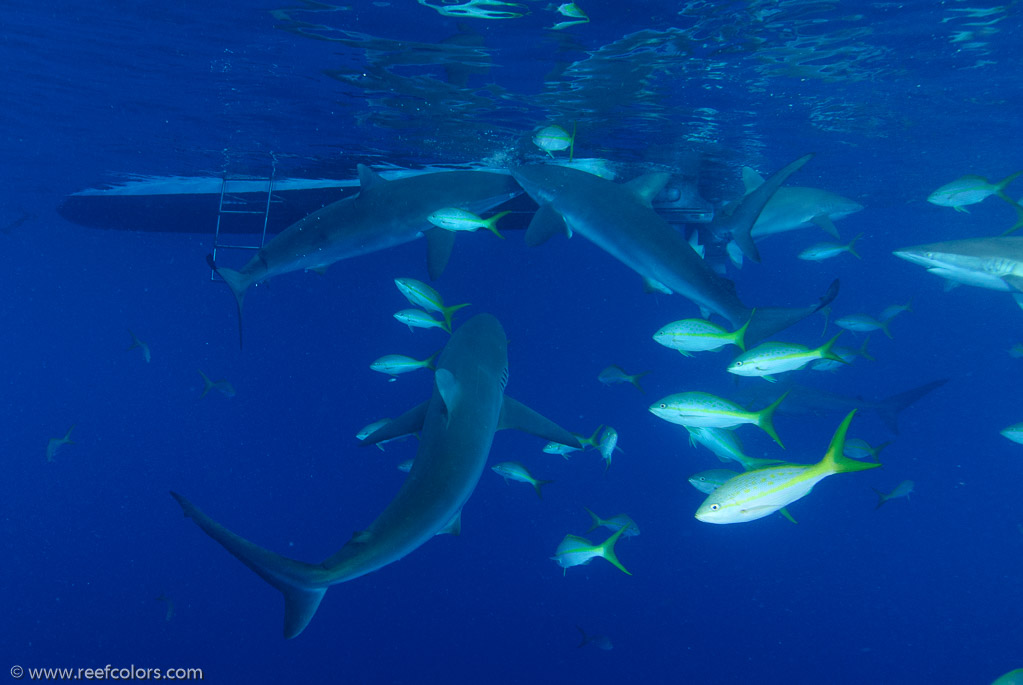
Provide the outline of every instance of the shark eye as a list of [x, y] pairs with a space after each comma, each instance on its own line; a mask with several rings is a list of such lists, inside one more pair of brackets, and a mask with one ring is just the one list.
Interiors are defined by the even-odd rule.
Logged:
[[716, 511], [720, 509], [720, 505], [718, 504], [713, 504], [709, 507], [711, 511]]

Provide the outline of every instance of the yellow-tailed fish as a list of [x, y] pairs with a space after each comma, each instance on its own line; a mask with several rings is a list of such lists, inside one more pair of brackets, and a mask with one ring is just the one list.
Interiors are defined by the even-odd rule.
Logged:
[[732, 478], [741, 474], [735, 471], [724, 469], [713, 469], [703, 471], [695, 474], [688, 479], [689, 483], [702, 493], [709, 494], [713, 492], [719, 487]]
[[856, 413], [854, 409], [845, 418], [836, 431], [825, 455], [819, 463], [808, 465], [785, 464], [746, 472], [735, 477], [725, 483], [708, 496], [695, 515], [698, 520], [709, 523], [724, 524], [748, 522], [767, 516], [806, 496], [820, 480], [835, 474], [877, 468], [879, 464], [856, 461], [843, 456], [844, 444], [849, 425]]
[[46, 457], [48, 462], [53, 462], [56, 454], [64, 445], [75, 444], [71, 439], [71, 434], [76, 425], [72, 425], [67, 431], [65, 435], [61, 438], [52, 438], [48, 440], [46, 452]]
[[1018, 343], [1009, 348], [1008, 353], [1011, 357], [1016, 358], [1023, 358], [1023, 344]]
[[602, 433], [597, 448], [605, 462], [605, 472], [611, 465], [613, 453], [616, 448], [619, 437], [617, 431], [612, 427], [608, 426]]
[[216, 381], [212, 381], [202, 370], [197, 370], [204, 382], [204, 387], [199, 399], [203, 399], [211, 390], [215, 390], [230, 398], [235, 397], [236, 391], [230, 382], [225, 379], [220, 379]]
[[570, 160], [574, 155], [575, 123], [573, 126], [573, 133], [570, 135], [563, 129], [559, 126], [555, 125], [546, 126], [535, 134], [532, 141], [541, 149], [545, 151], [549, 156], [553, 157], [553, 152], [568, 149], [570, 150]]
[[1020, 422], [1000, 431], [1000, 434], [1012, 441], [1023, 445], [1023, 422]]
[[605, 635], [588, 635], [583, 628], [577, 625], [576, 628], [581, 634], [581, 640], [577, 648], [581, 648], [591, 644], [604, 651], [609, 651], [613, 649], [613, 644], [609, 637]]
[[746, 322], [741, 328], [731, 332], [720, 326], [704, 319], [686, 319], [667, 324], [657, 331], [653, 337], [656, 342], [666, 347], [677, 350], [685, 356], [690, 356], [691, 352], [716, 350], [728, 344], [733, 344], [745, 351], [744, 336], [751, 320]]
[[799, 259], [809, 261], [822, 261], [839, 255], [844, 252], [850, 254], [858, 259], [861, 259], [860, 255], [855, 251], [854, 247], [857, 241], [863, 236], [862, 232], [847, 244], [842, 244], [831, 242], [826, 242], [818, 243], [802, 250], [797, 256]]
[[151, 353], [148, 344], [142, 341], [133, 333], [131, 329], [127, 329], [132, 338], [132, 343], [127, 350], [130, 350], [138, 348], [141, 350], [145, 362], [149, 363], [151, 360]]
[[569, 534], [559, 543], [554, 556], [550, 558], [564, 569], [575, 566], [588, 564], [593, 558], [603, 558], [628, 575], [632, 575], [619, 561], [614, 550], [614, 546], [618, 539], [623, 535], [626, 528], [622, 527], [602, 543], [595, 545], [585, 538]]
[[511, 212], [504, 211], [485, 219], [466, 210], [451, 207], [439, 210], [429, 215], [428, 219], [434, 226], [451, 231], [463, 231], [474, 232], [481, 228], [488, 230], [500, 238], [504, 239], [495, 226], [499, 220]]
[[888, 338], [893, 338], [888, 326], [889, 321], [879, 321], [865, 314], [854, 314], [835, 319], [835, 324], [840, 327], [855, 332], [867, 333], [877, 330], [882, 330]]
[[639, 380], [651, 372], [647, 371], [634, 374], [628, 374], [620, 367], [616, 365], [610, 365], [601, 371], [598, 375], [598, 380], [603, 384], [608, 385], [618, 383], [628, 383], [632, 385], [642, 392], [646, 393], [640, 384]]
[[844, 359], [831, 350], [841, 333], [840, 332], [818, 348], [810, 348], [804, 345], [788, 343], [772, 342], [763, 343], [745, 352], [734, 359], [727, 368], [728, 372], [737, 375], [751, 377], [761, 377], [773, 382], [773, 375], [801, 369], [812, 361], [825, 359], [845, 364]]
[[751, 470], [773, 464], [782, 463], [782, 460], [756, 458], [745, 455], [741, 442], [734, 431], [722, 428], [686, 426], [689, 436], [690, 445], [701, 444], [712, 452], [723, 462], [736, 461], [746, 470]]
[[752, 424], [761, 428], [780, 446], [784, 447], [773, 425], [773, 415], [788, 393], [788, 391], [767, 407], [759, 411], [751, 412], [732, 402], [708, 393], [700, 392], [687, 392], [670, 395], [651, 405], [649, 409], [654, 415], [672, 423], [689, 427], [729, 428], [743, 424]]
[[582, 450], [576, 447], [552, 441], [546, 444], [543, 449], [543, 452], [547, 454], [554, 454], [563, 456], [566, 460], [569, 459], [569, 453]]
[[889, 500], [904, 497], [908, 499], [914, 488], [914, 482], [910, 480], [904, 480], [889, 493], [885, 493], [875, 488], [873, 488], [879, 499], [875, 509], [879, 509], [883, 505]]
[[438, 292], [427, 284], [412, 278], [397, 278], [394, 282], [400, 291], [411, 304], [430, 311], [438, 312], [444, 317], [446, 330], [451, 331], [451, 319], [454, 312], [469, 305], [469, 303], [447, 306]]
[[541, 480], [535, 479], [521, 463], [508, 461], [499, 463], [490, 469], [504, 478], [505, 482], [510, 480], [525, 483], [532, 485], [538, 497], [542, 500], [543, 497], [541, 488], [545, 485], [555, 482], [551, 480]]
[[891, 441], [887, 441], [876, 446], [872, 446], [863, 439], [853, 438], [846, 441], [843, 454], [847, 457], [860, 460], [871, 459], [875, 461], [879, 461], [879, 455], [885, 448], [891, 444]]
[[899, 314], [906, 312], [912, 312], [912, 298], [905, 304], [900, 305], [898, 304], [888, 306], [882, 311], [878, 320], [888, 322], [889, 321]]
[[1012, 206], [1017, 211], [1018, 221], [1004, 233], [1010, 233], [1023, 226], [1023, 207], [1008, 196], [1005, 192], [1005, 187], [1021, 175], [1023, 170], [1012, 174], [1001, 181], [994, 183], [983, 177], [975, 175], [966, 175], [941, 187], [930, 194], [927, 199], [930, 203], [941, 206], [951, 207], [960, 212], [968, 212], [966, 207], [983, 201], [992, 195], [996, 195]]
[[393, 315], [396, 320], [409, 326], [410, 331], [416, 328], [439, 328], [450, 333], [450, 326], [444, 321], [435, 320], [429, 313], [419, 309], [412, 308], [401, 310]]
[[859, 348], [837, 347], [833, 348], [833, 351], [842, 361], [837, 361], [829, 359], [822, 359], [812, 362], [809, 369], [819, 371], [833, 371], [853, 363], [857, 357], [865, 359], [869, 361], [875, 361], [875, 358], [867, 352], [867, 348], [870, 338], [869, 333], [864, 339]]
[[425, 360], [418, 360], [404, 355], [392, 354], [383, 356], [371, 363], [370, 368], [375, 371], [393, 376], [417, 370], [421, 368], [425, 368], [434, 369], [433, 362], [438, 353], [436, 353]]
[[614, 532], [624, 528], [623, 537], [631, 537], [638, 536], [640, 533], [638, 526], [627, 514], [619, 514], [607, 519], [601, 518], [588, 508], [584, 507], [592, 520], [592, 524], [586, 533], [590, 533], [600, 527], [604, 527]]

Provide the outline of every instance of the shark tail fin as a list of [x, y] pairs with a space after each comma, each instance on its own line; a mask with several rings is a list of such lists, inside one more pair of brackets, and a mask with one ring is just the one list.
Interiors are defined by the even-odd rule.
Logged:
[[235, 270], [227, 268], [220, 268], [213, 265], [212, 258], [209, 261], [215, 272], [224, 279], [225, 283], [228, 285], [235, 297], [237, 305], [239, 332], [239, 344], [240, 350], [243, 346], [243, 306], [245, 294], [250, 284], [247, 278], [242, 274]]
[[285, 603], [284, 638], [290, 639], [300, 634], [315, 614], [327, 588], [315, 586], [311, 579], [318, 566], [289, 559], [258, 546], [232, 532], [206, 515], [182, 495], [171, 492], [187, 518], [191, 518], [207, 535], [219, 543], [230, 553], [283, 594]]
[[624, 573], [628, 575], [632, 575], [621, 563], [617, 558], [614, 547], [616, 543], [626, 530], [626, 525], [620, 528], [604, 542], [599, 546], [601, 550], [601, 556]]
[[901, 412], [935, 389], [945, 384], [949, 379], [940, 379], [899, 394], [881, 400], [874, 408], [882, 421], [893, 434], [898, 434], [898, 417]]
[[838, 295], [840, 287], [840, 281], [836, 278], [829, 286], [827, 290], [818, 303], [804, 307], [790, 308], [782, 308], [760, 307], [751, 312], [745, 337], [746, 346], [750, 347], [795, 324], [807, 317], [829, 306]]
[[546, 485], [550, 484], [554, 482], [553, 480], [537, 480], [532, 484], [539, 499], [543, 500], [542, 487]]

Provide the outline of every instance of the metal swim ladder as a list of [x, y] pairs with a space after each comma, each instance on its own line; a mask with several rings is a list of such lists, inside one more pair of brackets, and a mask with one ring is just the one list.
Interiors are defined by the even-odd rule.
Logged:
[[[212, 267], [217, 263], [218, 250], [260, 250], [265, 243], [271, 204], [283, 201], [273, 195], [277, 163], [273, 163], [270, 176], [266, 179], [256, 179], [249, 177], [232, 177], [225, 175], [222, 179], [219, 199], [217, 220], [211, 255], [207, 258], [211, 261], [210, 281], [224, 281]], [[221, 242], [225, 215], [237, 215], [242, 219], [244, 214], [253, 217], [262, 216], [261, 228], [251, 232], [259, 234], [259, 244], [241, 244], [232, 242]], [[265, 201], [260, 197], [257, 202], [249, 197], [256, 192], [263, 192], [261, 186], [265, 187]]]

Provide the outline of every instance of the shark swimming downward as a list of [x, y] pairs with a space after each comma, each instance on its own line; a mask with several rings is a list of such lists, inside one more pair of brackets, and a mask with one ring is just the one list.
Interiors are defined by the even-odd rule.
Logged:
[[339, 200], [297, 221], [270, 240], [240, 271], [210, 264], [227, 284], [236, 298], [239, 320], [239, 340], [241, 344], [242, 312], [245, 294], [252, 285], [276, 276], [300, 270], [322, 271], [335, 262], [407, 243], [425, 234], [428, 244], [428, 271], [432, 279], [438, 278], [446, 267], [454, 242], [454, 233], [433, 226], [428, 219], [431, 213], [446, 207], [458, 207], [474, 213], [482, 213], [522, 193], [510, 175], [479, 171], [451, 171], [428, 173], [387, 181], [367, 166], [358, 165], [360, 192], [356, 196]]
[[172, 492], [188, 518], [258, 575], [283, 593], [285, 601], [284, 637], [290, 639], [300, 634], [315, 614], [328, 587], [352, 580], [401, 559], [439, 533], [459, 533], [461, 510], [473, 492], [485, 466], [496, 429], [515, 428], [561, 443], [581, 448], [575, 436], [504, 394], [508, 376], [506, 337], [500, 322], [490, 314], [479, 314], [456, 330], [438, 358], [431, 399], [384, 425], [366, 437], [363, 444], [374, 444], [420, 430], [420, 444], [408, 477], [393, 500], [367, 529], [356, 533], [337, 553], [319, 564], [297, 561], [277, 554], [240, 537], [206, 515], [183, 496]]
[[[691, 300], [705, 310], [719, 314], [736, 327], [750, 321], [746, 336], [747, 344], [752, 344], [792, 325], [827, 305], [838, 295], [838, 280], [834, 281], [819, 302], [800, 308], [758, 308], [754, 311], [742, 303], [735, 292], [733, 283], [714, 272], [699, 256], [686, 239], [651, 208], [651, 201], [668, 182], [669, 174], [655, 173], [643, 175], [626, 184], [618, 184], [579, 170], [555, 165], [533, 165], [513, 168], [511, 174], [539, 207], [527, 230], [526, 243], [538, 246], [557, 233], [582, 235], [640, 275], [651, 289], [679, 294]], [[750, 233], [753, 225], [776, 189], [809, 159], [809, 154], [777, 172], [743, 199], [718, 232], [732, 236], [747, 255], [760, 261]]]

